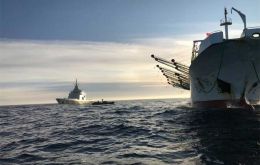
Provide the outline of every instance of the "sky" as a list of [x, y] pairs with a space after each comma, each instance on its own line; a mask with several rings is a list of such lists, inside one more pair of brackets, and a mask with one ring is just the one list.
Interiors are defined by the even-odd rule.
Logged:
[[[73, 87], [75, 79], [77, 78], [81, 89], [85, 90], [90, 99], [106, 99], [110, 100], [127, 99], [166, 98], [189, 97], [189, 92], [169, 86], [164, 78], [156, 67], [156, 63], [150, 58], [151, 53], [170, 60], [173, 58], [187, 65], [190, 64], [192, 41], [198, 39], [202, 39], [206, 37], [205, 33], [223, 29], [219, 25], [219, 21], [223, 16], [223, 7], [230, 9], [233, 6], [247, 15], [247, 26], [260, 26], [260, 0], [247, 1], [243, 0], [221, 0], [217, 1], [197, 0], [114, 0], [0, 0], [0, 105], [46, 103], [54, 103], [56, 97], [67, 97], [68, 93]], [[229, 15], [233, 20], [233, 24], [230, 28], [230, 35], [238, 38], [244, 26], [238, 14], [234, 13]]]

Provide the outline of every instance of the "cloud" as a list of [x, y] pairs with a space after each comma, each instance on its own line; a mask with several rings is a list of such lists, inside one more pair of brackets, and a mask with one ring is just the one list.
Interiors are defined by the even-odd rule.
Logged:
[[[77, 77], [81, 83], [111, 83], [113, 84], [105, 89], [110, 91], [103, 94], [108, 98], [115, 96], [122, 98], [134, 98], [134, 92], [136, 98], [147, 97], [155, 97], [170, 96], [174, 97], [180, 95], [181, 92], [169, 86], [174, 91], [165, 90], [161, 90], [160, 84], [165, 84], [166, 80], [155, 66], [157, 63], [149, 55], [154, 54], [169, 60], [173, 58], [182, 63], [189, 65], [191, 56], [192, 42], [195, 39], [202, 39], [207, 36], [203, 34], [191, 34], [173, 38], [142, 38], [133, 40], [129, 43], [101, 42], [57, 41], [43, 41], [21, 40], [4, 40], [0, 41], [0, 72], [1, 78], [0, 83], [1, 93], [0, 97], [5, 103], [9, 99], [24, 95], [24, 93], [30, 93], [35, 94], [46, 93], [46, 98], [49, 92], [58, 94], [54, 96], [59, 96], [61, 91], [56, 91], [55, 88], [60, 89], [64, 87], [50, 85], [59, 82], [73, 82]], [[138, 87], [127, 84], [133, 89], [131, 89], [115, 93], [115, 87], [120, 87], [116, 83], [140, 83]], [[97, 95], [101, 96], [102, 91], [96, 90], [105, 88], [91, 85], [90, 91], [93, 87], [93, 96]], [[29, 86], [24, 87], [23, 83], [33, 84], [34, 83], [38, 84], [45, 83], [45, 88], [34, 86], [31, 90]], [[241, 30], [235, 28], [230, 31], [230, 35], [236, 37], [240, 36]], [[64, 88], [63, 93], [68, 92], [68, 88]], [[156, 88], [158, 92], [149, 92]], [[44, 96], [41, 100], [47, 100]], [[54, 87], [51, 89], [47, 85]]]
[[[2, 37], [40, 39], [68, 39], [102, 41], [118, 41], [126, 43], [107, 42], [63, 41], [6, 40], [0, 41], [0, 104], [6, 102], [12, 102], [14, 99], [21, 102], [32, 101], [37, 95], [37, 101], [44, 100], [66, 94], [70, 89], [68, 84], [78, 78], [94, 96], [119, 97], [129, 98], [173, 96], [177, 96], [181, 93], [170, 86], [166, 86], [173, 90], [165, 90], [163, 85], [166, 81], [156, 67], [156, 63], [149, 55], [154, 54], [169, 60], [173, 58], [182, 63], [189, 65], [191, 56], [192, 41], [205, 38], [205, 33], [224, 28], [219, 26], [219, 22], [204, 22], [218, 19], [222, 17], [222, 11], [216, 16], [213, 11], [221, 11], [218, 3], [209, 2], [207, 6], [199, 4], [188, 5], [184, 3], [177, 3], [172, 1], [173, 5], [167, 5], [157, 2], [155, 4], [139, 3], [133, 6], [132, 2], [112, 5], [110, 3], [104, 4], [104, 10], [100, 10], [100, 4], [71, 4], [63, 3], [57, 6], [54, 2], [42, 5], [38, 2], [20, 5], [11, 3], [5, 3], [5, 20], [9, 21], [2, 30]], [[243, 28], [240, 18], [236, 15], [240, 22], [230, 27], [230, 36], [239, 37]], [[256, 22], [257, 20], [256, 7], [247, 11]], [[202, 7], [212, 12], [200, 12]], [[64, 7], [69, 10], [62, 10]]]
[[48, 42], [32, 41], [12, 41], [8, 40], [0, 42], [0, 47], [1, 51], [0, 60], [1, 75], [6, 79], [1, 81], [14, 81], [19, 80], [23, 81], [28, 80], [55, 80], [66, 81], [74, 79], [76, 77], [83, 81], [92, 82], [129, 82], [158, 81], [156, 76], [156, 71], [153, 69], [156, 64], [149, 56], [154, 53], [169, 58], [175, 57], [185, 61], [190, 58], [190, 47], [186, 42], [178, 41], [168, 38], [164, 38], [162, 39], [140, 40], [133, 44], [129, 44], [102, 42], [74, 42], [76, 41], [66, 42], [52, 41]]
[[[1, 51], [0, 58], [0, 74], [2, 78], [0, 81], [1, 92], [0, 99], [1, 104], [13, 102], [14, 97], [17, 102], [21, 103], [28, 99], [28, 102], [33, 102], [31, 95], [37, 96], [37, 101], [44, 102], [53, 100], [54, 96], [67, 96], [67, 92], [71, 89], [61, 84], [53, 86], [56, 82], [73, 82], [77, 77], [81, 83], [92, 83], [96, 84], [103, 83], [111, 83], [113, 84], [103, 86], [93, 85], [84, 87], [91, 91], [91, 96], [95, 98], [98, 96], [108, 98], [124, 99], [145, 98], [174, 97], [174, 93], [178, 96], [181, 92], [167, 85], [167, 87], [174, 91], [164, 89], [166, 81], [156, 67], [156, 62], [149, 56], [154, 53], [170, 59], [174, 57], [183, 60], [189, 59], [190, 51], [188, 47], [188, 42], [169, 38], [161, 38], [148, 40], [141, 39], [130, 44], [107, 42], [48, 41], [9, 40], [0, 41], [0, 47]], [[51, 100], [46, 98], [50, 96]], [[123, 83], [124, 85], [117, 84]], [[103, 89], [102, 91], [97, 89]]]

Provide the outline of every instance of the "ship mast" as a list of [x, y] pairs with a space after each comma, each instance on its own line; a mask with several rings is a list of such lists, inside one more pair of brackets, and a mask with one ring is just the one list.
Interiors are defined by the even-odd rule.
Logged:
[[77, 78], [76, 80], [74, 90], [79, 90], [78, 85]]
[[225, 7], [224, 12], [225, 18], [223, 19], [221, 19], [220, 24], [220, 26], [225, 26], [225, 39], [228, 40], [228, 26], [231, 25], [232, 25], [232, 20], [231, 19], [227, 17], [228, 12], [227, 11]]

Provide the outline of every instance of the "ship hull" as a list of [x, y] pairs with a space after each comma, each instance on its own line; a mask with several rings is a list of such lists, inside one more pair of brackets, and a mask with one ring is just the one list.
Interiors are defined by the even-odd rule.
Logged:
[[57, 100], [58, 104], [64, 104], [79, 105], [90, 105], [94, 102], [93, 101], [83, 100], [72, 99], [60, 98], [55, 99]]
[[223, 108], [241, 108], [252, 109], [255, 104], [254, 104], [243, 102], [243, 100], [211, 100], [207, 101], [198, 101], [192, 102], [192, 107], [199, 108], [220, 108], [218, 109]]
[[212, 45], [204, 51], [193, 61], [190, 67], [190, 73], [191, 97], [193, 107], [230, 108], [235, 107], [244, 108], [253, 105], [259, 105], [260, 101], [260, 84], [259, 80], [260, 72], [260, 39], [237, 39], [235, 40], [230, 40], [217, 44]]

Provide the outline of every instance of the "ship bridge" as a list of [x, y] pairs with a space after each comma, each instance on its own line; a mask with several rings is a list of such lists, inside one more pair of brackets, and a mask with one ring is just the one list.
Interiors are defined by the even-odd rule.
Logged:
[[79, 89], [77, 81], [77, 78], [76, 81], [74, 88], [69, 94], [68, 98], [71, 99], [87, 100], [86, 99], [86, 93]]

